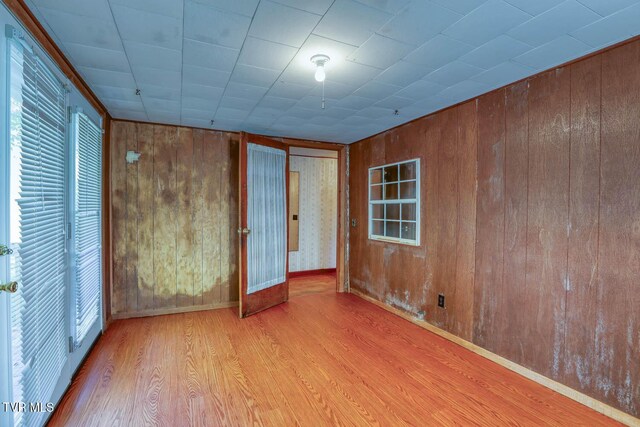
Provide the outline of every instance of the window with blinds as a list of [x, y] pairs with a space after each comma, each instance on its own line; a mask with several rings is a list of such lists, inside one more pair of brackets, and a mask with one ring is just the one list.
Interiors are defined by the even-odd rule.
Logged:
[[80, 111], [72, 113], [72, 142], [75, 175], [72, 180], [73, 192], [73, 255], [75, 268], [73, 274], [74, 283], [72, 296], [74, 315], [74, 340], [77, 348], [100, 316], [101, 273], [101, 185], [102, 163], [102, 132], [100, 127]]
[[[14, 251], [11, 264], [11, 279], [19, 282], [18, 292], [11, 297], [11, 317], [13, 402], [47, 402], [51, 400], [66, 363], [68, 355], [66, 319], [66, 306], [65, 199], [66, 192], [65, 183], [66, 88], [48, 69], [42, 60], [15, 39], [9, 43], [10, 115], [10, 222], [11, 244]], [[14, 412], [14, 425], [38, 425], [43, 422], [44, 413], [27, 412]]]

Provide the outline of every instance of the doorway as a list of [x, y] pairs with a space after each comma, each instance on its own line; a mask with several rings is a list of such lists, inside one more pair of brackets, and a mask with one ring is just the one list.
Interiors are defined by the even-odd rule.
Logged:
[[289, 172], [290, 176], [288, 220], [289, 230], [289, 261], [290, 297], [327, 292], [335, 292], [337, 288], [336, 268], [338, 259], [338, 200], [339, 196], [338, 185], [339, 179], [338, 152], [333, 150], [291, 146], [289, 150]]

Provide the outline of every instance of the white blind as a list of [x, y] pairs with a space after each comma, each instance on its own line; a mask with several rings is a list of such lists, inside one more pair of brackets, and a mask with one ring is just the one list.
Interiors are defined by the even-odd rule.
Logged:
[[[19, 282], [18, 292], [11, 296], [13, 401], [34, 402], [49, 402], [67, 359], [67, 343], [65, 329], [65, 162], [66, 90], [40, 59], [14, 39], [9, 43], [10, 57], [10, 85], [11, 221], [11, 242], [14, 253], [11, 265], [11, 278]], [[37, 425], [42, 423], [45, 413], [27, 412], [15, 412], [14, 425]]]
[[248, 178], [247, 191], [247, 221], [251, 232], [247, 238], [247, 293], [251, 294], [284, 282], [286, 278], [287, 236], [286, 175], [286, 152], [275, 148], [249, 143], [247, 155], [247, 174]]
[[73, 114], [75, 157], [74, 232], [75, 282], [74, 290], [75, 330], [74, 338], [77, 346], [81, 343], [89, 330], [99, 318], [100, 314], [101, 274], [101, 184], [102, 162], [102, 130], [80, 111]]

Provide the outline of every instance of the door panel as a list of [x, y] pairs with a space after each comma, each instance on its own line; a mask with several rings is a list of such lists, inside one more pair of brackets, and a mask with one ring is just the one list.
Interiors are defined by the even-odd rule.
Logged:
[[288, 236], [287, 217], [289, 182], [288, 163], [288, 145], [263, 137], [242, 133], [240, 144], [240, 230], [240, 254], [241, 264], [240, 287], [240, 316], [244, 317], [286, 301], [288, 297]]

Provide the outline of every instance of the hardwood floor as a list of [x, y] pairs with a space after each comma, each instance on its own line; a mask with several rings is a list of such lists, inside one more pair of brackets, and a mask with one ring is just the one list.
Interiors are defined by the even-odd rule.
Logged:
[[320, 274], [290, 278], [289, 283], [289, 294], [290, 298], [305, 295], [321, 293], [336, 293], [336, 275], [335, 274]]
[[522, 425], [591, 426], [616, 425], [614, 421], [383, 310], [355, 296], [326, 291], [292, 298], [289, 302], [243, 320], [238, 319], [237, 308], [116, 321], [98, 342], [50, 422], [51, 426], [112, 426], [163, 425], [167, 426], [262, 425], [282, 426], [357, 425]]

